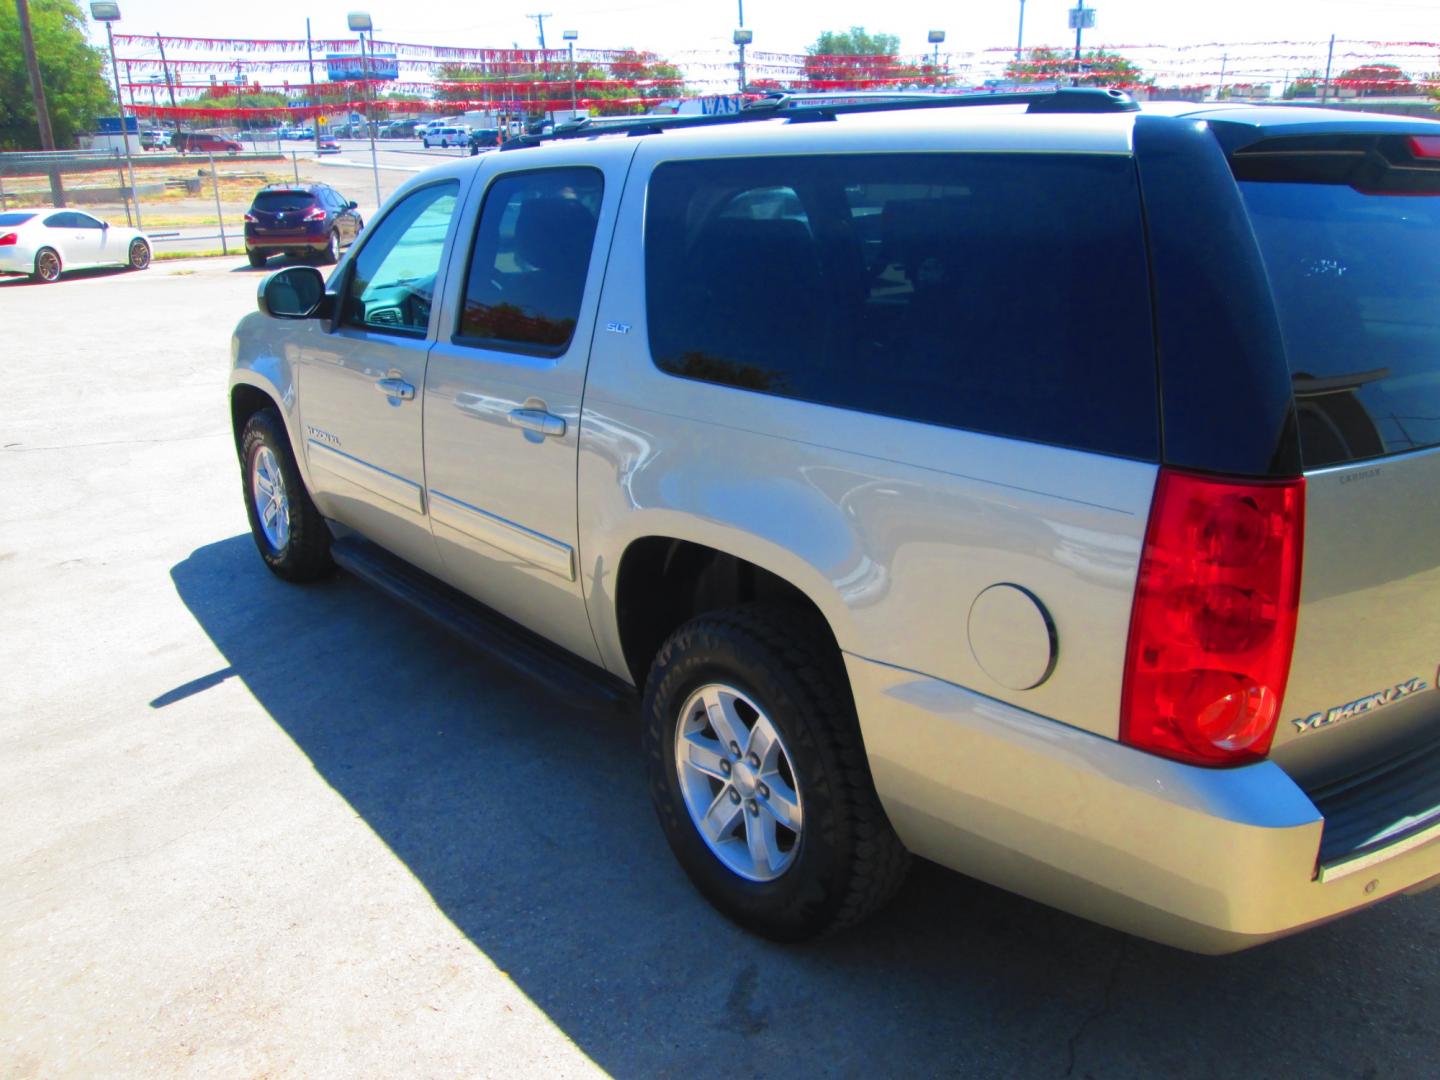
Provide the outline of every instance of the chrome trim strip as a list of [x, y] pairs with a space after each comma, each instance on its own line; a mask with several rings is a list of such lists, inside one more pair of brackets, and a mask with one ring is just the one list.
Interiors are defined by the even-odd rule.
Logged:
[[1390, 844], [1351, 858], [1324, 865], [1319, 868], [1317, 880], [1322, 883], [1330, 882], [1361, 871], [1440, 839], [1440, 821]]
[[307, 441], [307, 454], [312, 468], [319, 468], [365, 489], [418, 515], [424, 515], [424, 494], [421, 486], [403, 477], [371, 464], [310, 437]]
[[430, 488], [430, 511], [432, 520], [555, 574], [565, 580], [574, 581], [576, 577], [574, 552], [571, 547], [561, 542], [436, 490]]

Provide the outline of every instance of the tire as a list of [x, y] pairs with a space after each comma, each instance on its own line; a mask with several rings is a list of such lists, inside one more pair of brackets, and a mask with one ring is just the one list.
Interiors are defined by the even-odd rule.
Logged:
[[247, 256], [250, 266], [254, 268], [261, 268], [266, 266], [268, 261], [268, 253], [252, 250], [247, 250]]
[[338, 232], [332, 229], [328, 236], [327, 245], [324, 249], [316, 254], [316, 261], [321, 265], [330, 265], [338, 262], [340, 246]]
[[[703, 615], [680, 627], [659, 651], [647, 681], [643, 705], [643, 744], [652, 796], [667, 842], [695, 886], [714, 906], [743, 927], [771, 939], [794, 942], [855, 924], [888, 903], [902, 884], [910, 859], [881, 808], [870, 774], [843, 665], [827, 629], [814, 614], [785, 607], [754, 605]], [[697, 819], [709, 819], [730, 821], [703, 835]], [[760, 830], [762, 857], [752, 856], [752, 825]], [[723, 726], [740, 736], [727, 751]], [[718, 715], [730, 718], [722, 725], [708, 719]]]
[[[327, 525], [310, 498], [297, 468], [281, 416], [273, 407], [260, 410], [251, 416], [243, 428], [240, 442], [244, 499], [254, 541], [267, 566], [278, 576], [292, 582], [312, 581], [328, 576], [335, 568], [330, 553], [331, 535]], [[273, 509], [273, 516], [263, 511]]]
[[59, 255], [53, 248], [46, 247], [39, 250], [36, 255], [34, 269], [30, 276], [32, 281], [41, 284], [52, 284], [58, 282], [63, 269], [63, 265]]
[[146, 269], [151, 263], [151, 250], [149, 245], [146, 241], [137, 238], [131, 242], [129, 249], [129, 260], [127, 264], [129, 269], [137, 271]]

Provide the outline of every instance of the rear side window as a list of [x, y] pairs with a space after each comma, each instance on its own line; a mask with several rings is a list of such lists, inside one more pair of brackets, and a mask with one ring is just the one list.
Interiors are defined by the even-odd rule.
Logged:
[[474, 242], [456, 341], [488, 347], [555, 356], [567, 349], [577, 324], [592, 251], [603, 190], [603, 175], [593, 168], [563, 168], [499, 176], [487, 190]]
[[658, 366], [674, 375], [862, 411], [1147, 460], [1158, 459], [1156, 380], [1146, 265], [1133, 161], [1121, 156], [1010, 154], [874, 154], [668, 163], [651, 177], [645, 238], [647, 305], [651, 353]]
[[1303, 464], [1310, 469], [1440, 445], [1440, 199], [1419, 194], [1370, 194], [1346, 183], [1245, 181], [1240, 186], [1272, 286], [1295, 395]]
[[307, 209], [313, 205], [316, 196], [307, 191], [265, 191], [257, 194], [254, 201], [255, 208], [267, 212], [286, 212]]

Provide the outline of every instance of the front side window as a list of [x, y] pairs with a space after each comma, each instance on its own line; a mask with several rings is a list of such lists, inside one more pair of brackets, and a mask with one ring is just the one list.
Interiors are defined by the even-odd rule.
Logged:
[[422, 336], [427, 332], [437, 276], [442, 259], [446, 235], [456, 207], [459, 190], [458, 181], [449, 181], [416, 190], [393, 207], [370, 233], [366, 243], [353, 260], [344, 295], [343, 320], [346, 324], [409, 336]]
[[603, 174], [591, 168], [565, 168], [500, 176], [489, 187], [480, 217], [467, 278], [465, 300], [456, 337], [461, 342], [546, 355], [559, 355], [570, 343], [579, 316], [603, 191]]
[[861, 411], [1146, 460], [1158, 459], [1158, 406], [1145, 251], [1134, 162], [1123, 156], [1021, 154], [869, 154], [673, 162], [657, 167], [649, 185], [645, 239], [647, 313], [652, 359], [673, 375]]
[[74, 227], [84, 229], [92, 229], [97, 230], [103, 228], [100, 221], [83, 213], [76, 212], [72, 214]]
[[70, 212], [60, 212], [51, 215], [44, 219], [44, 225], [50, 228], [76, 228], [74, 219], [76, 215]]

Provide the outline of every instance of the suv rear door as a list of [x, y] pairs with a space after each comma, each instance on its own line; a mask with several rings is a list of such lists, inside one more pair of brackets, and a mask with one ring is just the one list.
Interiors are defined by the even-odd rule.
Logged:
[[616, 211], [636, 141], [616, 140], [609, 144], [549, 148], [539, 169], [523, 155], [488, 155], [479, 174], [486, 191], [462, 225], [468, 237], [453, 250], [447, 298], [425, 382], [425, 467], [432, 524], [447, 581], [588, 660], [599, 662], [579, 580], [576, 489], [579, 416], [597, 303]]
[[1350, 120], [1344, 130], [1262, 139], [1233, 152], [1231, 159], [1269, 277], [1290, 370], [1307, 485], [1302, 597], [1292, 669], [1273, 753], [1302, 784], [1313, 789], [1379, 765], [1440, 736], [1440, 615], [1440, 256], [1440, 199], [1411, 197], [1440, 194], [1440, 126], [1418, 127], [1419, 142], [1385, 122], [1368, 135]]

